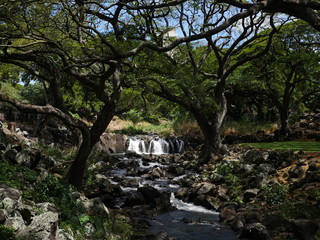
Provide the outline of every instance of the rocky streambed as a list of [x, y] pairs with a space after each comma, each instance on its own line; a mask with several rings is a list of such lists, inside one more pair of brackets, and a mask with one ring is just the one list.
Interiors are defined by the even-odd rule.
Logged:
[[[139, 155], [131, 151], [125, 154], [101, 155], [90, 164], [89, 173], [92, 183], [86, 186], [83, 193], [74, 192], [73, 197], [84, 205], [87, 213], [108, 216], [119, 213], [132, 221], [135, 227], [131, 240], [141, 240], [178, 239], [183, 240], [230, 239], [315, 239], [319, 238], [320, 172], [320, 159], [318, 155], [295, 153], [291, 151], [270, 151], [235, 147], [229, 149], [229, 154], [217, 157], [205, 165], [200, 165], [197, 148], [188, 149], [177, 154], [151, 155]], [[59, 228], [60, 210], [50, 203], [36, 203], [22, 199], [22, 192], [1, 184], [0, 191], [0, 213], [0, 224], [17, 229], [16, 236], [25, 239], [73, 239], [74, 234]], [[42, 155], [39, 151], [17, 144], [11, 144], [3, 142], [1, 146], [1, 160], [35, 169], [41, 175], [46, 175], [57, 163], [54, 159]], [[94, 224], [85, 220], [86, 239], [91, 239], [96, 230]], [[107, 238], [122, 239], [109, 234]]]
[[[220, 239], [314, 239], [319, 229], [318, 213], [319, 197], [307, 197], [303, 207], [300, 200], [311, 191], [318, 191], [320, 159], [305, 159], [301, 156], [291, 151], [282, 152], [251, 149], [242, 149], [237, 147], [230, 150], [228, 155], [218, 157], [214, 160], [205, 165], [199, 165], [197, 152], [193, 150], [188, 150], [181, 154], [161, 155], [156, 156], [146, 155], [141, 156], [131, 152], [124, 156], [113, 158], [112, 170], [105, 161], [98, 162], [91, 168], [96, 171], [102, 200], [110, 208], [119, 207], [136, 222], [137, 228], [141, 233], [136, 235], [131, 239], [160, 239], [159, 235], [169, 237], [164, 239]], [[307, 208], [315, 214], [303, 213], [303, 208]]]

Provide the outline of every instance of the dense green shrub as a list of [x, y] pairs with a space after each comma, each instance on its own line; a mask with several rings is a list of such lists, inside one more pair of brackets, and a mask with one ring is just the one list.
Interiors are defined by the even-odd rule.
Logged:
[[289, 189], [287, 185], [283, 185], [276, 183], [272, 183], [274, 184], [269, 184], [261, 188], [265, 191], [265, 198], [266, 202], [270, 205], [273, 205], [280, 204], [286, 201], [288, 197], [288, 191]]
[[15, 229], [13, 228], [2, 225], [0, 225], [0, 239], [7, 240], [13, 240], [15, 239], [14, 235], [15, 237]]
[[36, 202], [50, 202], [55, 204], [61, 212], [62, 221], [70, 221], [78, 224], [79, 215], [83, 213], [83, 207], [73, 198], [72, 193], [73, 189], [71, 185], [66, 184], [59, 179], [49, 174], [48, 176], [35, 184], [33, 197]]
[[0, 162], [0, 182], [9, 186], [15, 188], [22, 190], [26, 189], [28, 186], [32, 186], [37, 180], [37, 173], [34, 171], [28, 168], [23, 166], [10, 164], [6, 162]]

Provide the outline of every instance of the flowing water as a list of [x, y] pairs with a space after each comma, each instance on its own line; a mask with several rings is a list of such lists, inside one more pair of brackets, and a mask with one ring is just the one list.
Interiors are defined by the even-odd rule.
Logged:
[[[140, 177], [128, 177], [126, 170], [120, 169], [116, 169], [108, 173], [110, 177], [121, 176], [138, 182], [139, 187], [143, 186], [147, 184], [156, 188], [162, 191], [171, 191], [171, 197], [170, 201], [172, 206], [176, 207], [176, 210], [167, 212], [159, 215], [153, 218], [145, 219], [150, 223], [151, 227], [147, 230], [149, 234], [156, 234], [162, 231], [167, 232], [170, 237], [174, 237], [179, 240], [232, 240], [237, 239], [236, 235], [230, 228], [225, 225], [220, 223], [218, 213], [190, 203], [186, 203], [174, 197], [174, 192], [178, 190], [180, 186], [176, 184], [176, 181], [186, 176], [184, 175], [176, 177], [170, 181], [166, 179], [147, 180]], [[133, 137], [129, 138], [128, 150], [133, 151], [139, 154], [148, 154], [157, 155], [182, 152], [184, 145], [184, 141], [177, 139], [171, 140], [159, 138], [147, 140], [142, 138]], [[135, 162], [139, 169], [145, 170], [155, 168], [166, 168], [166, 165], [155, 162], [148, 162], [148, 165], [143, 164], [142, 158], [133, 158], [121, 157], [120, 159], [125, 163], [130, 163]], [[136, 191], [137, 187], [122, 187], [122, 190], [127, 192], [132, 191]], [[121, 207], [121, 202], [119, 202], [119, 207]]]

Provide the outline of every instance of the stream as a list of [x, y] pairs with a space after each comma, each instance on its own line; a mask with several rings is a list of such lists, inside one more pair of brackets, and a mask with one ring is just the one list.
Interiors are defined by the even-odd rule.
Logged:
[[[164, 212], [154, 217], [142, 218], [150, 224], [147, 233], [156, 235], [160, 232], [166, 232], [168, 236], [180, 240], [231, 240], [238, 239], [235, 234], [227, 225], [223, 224], [219, 221], [219, 216], [218, 212], [206, 209], [200, 206], [197, 206], [191, 203], [187, 203], [180, 200], [175, 197], [175, 193], [180, 187], [176, 181], [183, 178], [188, 174], [194, 174], [191, 172], [186, 172], [186, 174], [174, 177], [169, 179], [164, 177], [154, 179], [144, 178], [145, 174], [140, 174], [140, 176], [132, 176], [127, 168], [115, 168], [107, 173], [113, 184], [119, 184], [123, 183], [119, 179], [135, 183], [129, 186], [121, 186], [122, 192], [133, 194], [137, 191], [138, 187], [147, 186], [151, 186], [160, 191], [170, 192], [170, 202], [175, 210]], [[169, 141], [161, 138], [148, 140], [133, 137], [129, 139], [128, 147], [128, 151], [142, 155], [140, 156], [128, 157], [125, 155], [119, 156], [119, 159], [124, 166], [136, 166], [136, 171], [147, 172], [156, 169], [156, 170], [167, 169], [170, 165], [157, 161], [143, 161], [143, 154], [156, 155], [158, 159], [171, 153], [178, 153], [182, 151], [185, 143], [181, 140]], [[121, 208], [125, 201], [124, 199], [118, 199], [118, 207]]]

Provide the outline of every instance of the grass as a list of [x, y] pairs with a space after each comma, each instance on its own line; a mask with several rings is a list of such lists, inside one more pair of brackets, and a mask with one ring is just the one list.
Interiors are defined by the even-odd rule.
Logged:
[[315, 152], [320, 152], [320, 142], [300, 141], [289, 141], [285, 142], [273, 142], [253, 143], [244, 143], [239, 145], [244, 146], [251, 146], [257, 148], [267, 149], [280, 150], [291, 150], [296, 151]]
[[135, 135], [153, 133], [165, 136], [169, 136], [173, 134], [172, 126], [172, 122], [168, 121], [160, 121], [160, 124], [154, 124], [146, 122], [139, 122], [135, 124], [134, 124], [130, 121], [126, 121], [126, 124], [122, 123], [122, 128], [120, 129], [113, 130], [112, 132], [130, 135]]

